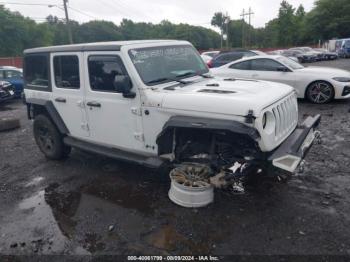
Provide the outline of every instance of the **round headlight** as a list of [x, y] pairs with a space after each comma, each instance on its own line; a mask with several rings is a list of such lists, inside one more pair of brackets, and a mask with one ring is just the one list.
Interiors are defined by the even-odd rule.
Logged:
[[270, 111], [266, 111], [262, 117], [262, 126], [264, 130], [267, 134], [272, 134], [275, 130], [275, 119], [274, 114]]
[[262, 123], [263, 129], [265, 129], [267, 122], [267, 115], [265, 112], [262, 119]]

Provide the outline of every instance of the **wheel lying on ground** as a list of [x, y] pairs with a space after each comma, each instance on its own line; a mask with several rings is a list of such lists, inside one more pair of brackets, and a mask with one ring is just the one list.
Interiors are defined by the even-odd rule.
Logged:
[[307, 89], [306, 94], [307, 99], [313, 103], [318, 104], [324, 104], [329, 102], [334, 98], [335, 92], [333, 86], [329, 83], [325, 81], [315, 81], [309, 85]]
[[19, 127], [20, 125], [20, 120], [16, 118], [4, 118], [0, 119], [0, 132], [2, 131], [6, 131], [14, 129]]
[[67, 156], [71, 152], [71, 148], [63, 144], [63, 138], [61, 134], [56, 127], [48, 117], [44, 115], [39, 115], [35, 117], [33, 130], [35, 139], [37, 144], [39, 148], [42, 152], [48, 159], [57, 160], [61, 159]]

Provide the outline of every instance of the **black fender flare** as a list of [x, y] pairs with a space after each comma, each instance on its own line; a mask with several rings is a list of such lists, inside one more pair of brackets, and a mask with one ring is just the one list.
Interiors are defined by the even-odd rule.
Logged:
[[69, 131], [66, 125], [55, 107], [55, 106], [52, 101], [48, 100], [41, 99], [35, 98], [30, 98], [26, 100], [28, 116], [29, 119], [32, 119], [33, 117], [31, 114], [31, 106], [34, 105], [42, 106], [44, 108], [48, 115], [56, 126], [60, 132], [61, 134], [65, 135], [69, 134]]
[[202, 130], [222, 131], [231, 132], [237, 134], [244, 135], [255, 141], [261, 137], [257, 129], [240, 122], [232, 120], [226, 120], [205, 118], [185, 116], [172, 116], [164, 125], [162, 131], [158, 135], [156, 141], [158, 148], [158, 156], [169, 150], [164, 150], [164, 146], [166, 143], [168, 147], [173, 145], [169, 144], [169, 136], [173, 137], [172, 136], [173, 132], [176, 128], [186, 128]]

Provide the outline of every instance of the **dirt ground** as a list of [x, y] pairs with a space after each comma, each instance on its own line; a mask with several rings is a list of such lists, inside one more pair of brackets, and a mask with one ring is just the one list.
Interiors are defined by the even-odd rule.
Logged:
[[[300, 100], [300, 117], [322, 113], [321, 129], [323, 144], [313, 146], [306, 159], [305, 173], [295, 175], [286, 182], [267, 182], [257, 187], [248, 188], [246, 194], [236, 195], [226, 192], [216, 192], [214, 203], [205, 208], [189, 209], [177, 206], [168, 199], [169, 184], [158, 179], [150, 170], [77, 150], [73, 150], [69, 158], [62, 162], [48, 161], [41, 153], [35, 143], [32, 132], [32, 123], [27, 119], [25, 106], [18, 100], [0, 106], [0, 117], [15, 116], [21, 118], [21, 128], [0, 134], [0, 253], [12, 255], [45, 254], [95, 255], [108, 254], [133, 255], [203, 254], [224, 255], [350, 255], [350, 101], [339, 101], [324, 105], [314, 105]], [[350, 59], [327, 62], [321, 62], [310, 65], [337, 67], [350, 70]]]

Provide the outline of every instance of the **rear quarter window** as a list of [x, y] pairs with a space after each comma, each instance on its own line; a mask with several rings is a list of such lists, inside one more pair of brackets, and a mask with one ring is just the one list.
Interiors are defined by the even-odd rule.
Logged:
[[34, 89], [49, 89], [49, 64], [48, 55], [46, 54], [40, 54], [36, 55], [29, 55], [25, 57], [24, 65], [25, 67], [25, 75], [24, 75], [26, 83], [26, 87]]

